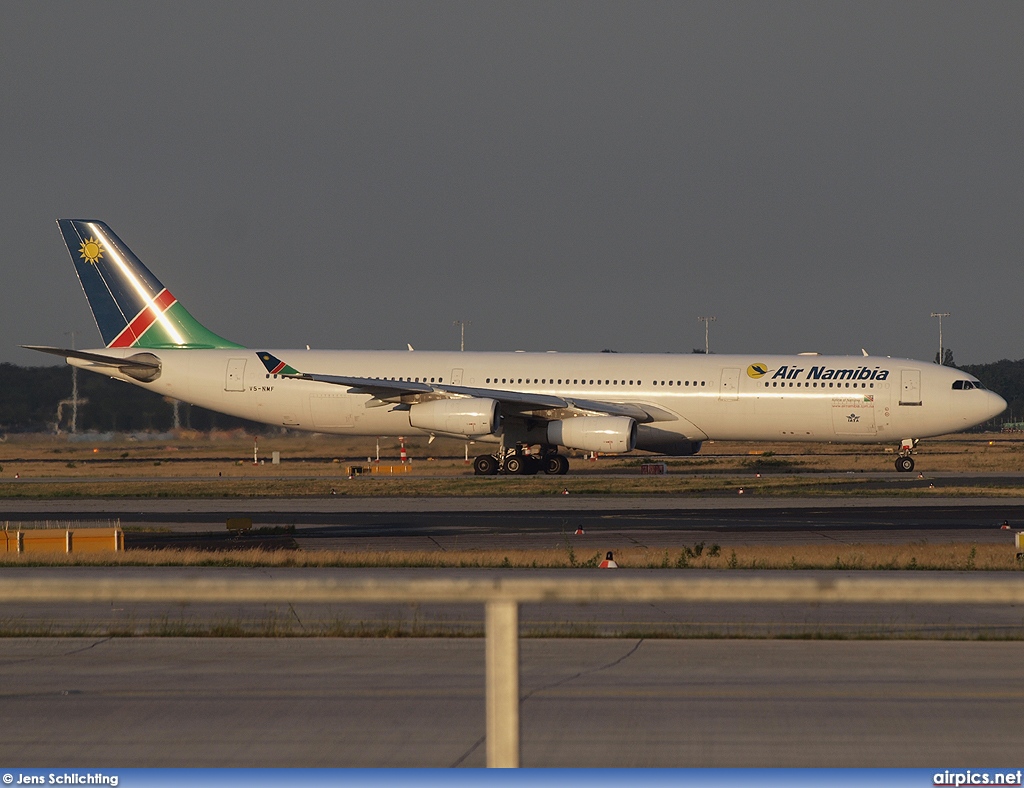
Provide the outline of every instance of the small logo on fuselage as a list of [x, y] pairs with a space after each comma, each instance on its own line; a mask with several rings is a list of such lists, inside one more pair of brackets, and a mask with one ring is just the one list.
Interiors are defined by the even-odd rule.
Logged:
[[769, 371], [767, 365], [760, 363], [756, 363], [748, 366], [747, 373], [750, 378], [758, 379], [764, 376]]

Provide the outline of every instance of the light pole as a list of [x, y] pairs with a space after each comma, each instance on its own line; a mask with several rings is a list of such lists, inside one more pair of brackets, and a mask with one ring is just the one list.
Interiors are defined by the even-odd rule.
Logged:
[[[77, 430], [77, 420], [79, 399], [78, 394], [77, 366], [72, 366], [72, 413], [71, 417], [70, 430], [72, 434], [76, 434]], [[71, 341], [71, 349], [75, 350], [75, 340], [76, 332], [73, 330], [65, 333], [65, 335], [70, 335]]]
[[460, 327], [460, 351], [465, 351], [465, 328], [467, 325], [471, 325], [471, 321], [455, 320], [452, 325], [456, 325]]
[[710, 322], [714, 322], [718, 319], [714, 316], [701, 316], [697, 318], [699, 322], [705, 322], [705, 355], [709, 354], [709, 326]]
[[944, 351], [942, 333], [942, 318], [945, 317], [951, 316], [951, 313], [947, 312], [933, 312], [929, 315], [933, 318], [938, 318], [939, 332], [939, 346], [938, 365], [944, 365]]

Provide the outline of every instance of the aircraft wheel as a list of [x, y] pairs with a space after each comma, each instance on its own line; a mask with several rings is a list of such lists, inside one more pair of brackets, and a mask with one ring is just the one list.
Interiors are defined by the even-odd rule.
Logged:
[[514, 455], [507, 458], [505, 462], [504, 469], [506, 474], [515, 475], [520, 475], [525, 473], [526, 462], [524, 457]]
[[544, 459], [534, 456], [529, 457], [525, 458], [523, 473], [525, 475], [535, 475], [544, 469]]
[[549, 475], [565, 475], [569, 467], [569, 461], [565, 456], [558, 454], [548, 455], [545, 460], [544, 472]]
[[914, 470], [915, 464], [913, 458], [908, 456], [896, 458], [895, 466], [897, 471], [902, 472], [910, 472]]
[[492, 455], [482, 455], [475, 458], [474, 463], [474, 471], [476, 475], [492, 475], [496, 474], [498, 469], [497, 460]]

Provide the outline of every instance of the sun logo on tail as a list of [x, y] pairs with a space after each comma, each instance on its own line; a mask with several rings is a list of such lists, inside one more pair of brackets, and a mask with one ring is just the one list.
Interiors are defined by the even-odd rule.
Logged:
[[91, 264], [96, 264], [103, 256], [104, 250], [100, 242], [92, 237], [90, 237], [81, 243], [80, 251], [82, 259]]

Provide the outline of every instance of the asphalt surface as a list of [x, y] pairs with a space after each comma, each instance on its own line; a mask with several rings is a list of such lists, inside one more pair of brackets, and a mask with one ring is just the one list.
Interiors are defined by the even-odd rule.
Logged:
[[[523, 605], [521, 622], [521, 645], [524, 766], [971, 766], [1015, 767], [1017, 725], [1024, 698], [1024, 641], [994, 642], [1024, 635], [1024, 610], [1009, 606], [620, 605]], [[58, 637], [0, 637], [0, 725], [0, 761], [23, 766], [480, 766], [484, 763], [483, 640], [476, 637], [338, 638], [338, 634], [474, 635], [483, 628], [480, 605], [303, 606], [281, 604], [220, 606], [5, 605], [0, 613], [2, 634], [45, 632]], [[0, 521], [118, 519], [135, 534], [223, 533], [227, 516], [250, 516], [256, 526], [292, 526], [299, 546], [350, 549], [563, 548], [569, 538], [579, 555], [621, 544], [667, 547], [704, 541], [718, 544], [948, 541], [1007, 542], [1024, 522], [1024, 499], [686, 499], [562, 496], [552, 499], [82, 500], [0, 502]], [[116, 572], [189, 578], [227, 571], [234, 576], [402, 571], [118, 567]], [[111, 572], [103, 567], [9, 568], [25, 577]], [[292, 637], [171, 638], [171, 634], [284, 634]], [[69, 632], [97, 633], [95, 638], [63, 638]], [[559, 640], [561, 634], [609, 636]]]
[[[926, 639], [955, 638], [1024, 639], [1024, 607], [995, 604], [830, 604], [621, 603], [609, 604], [522, 604], [519, 629], [524, 636], [640, 637], [710, 637], [915, 638]], [[284, 599], [274, 604], [224, 604], [132, 603], [82, 604], [5, 602], [0, 611], [0, 635], [72, 634], [81, 635], [274, 635], [297, 637], [372, 635], [393, 636], [480, 636], [484, 628], [482, 604], [303, 604]], [[31, 580], [77, 577], [168, 577], [185, 587], [194, 579], [369, 579], [386, 583], [389, 579], [493, 577], [564, 577], [607, 572], [599, 569], [562, 570], [301, 568], [145, 567], [10, 567], [5, 575]], [[892, 571], [743, 571], [743, 577], [777, 575], [832, 580], [838, 577], [893, 577]], [[721, 570], [642, 570], [618, 569], [615, 578], [657, 576], [660, 571], [695, 579], [705, 575], [722, 576]], [[957, 572], [934, 572], [932, 577], [959, 577]]]
[[786, 498], [619, 498], [599, 496], [556, 496], [547, 498], [482, 498], [160, 499], [131, 500], [111, 499], [32, 501], [0, 500], [0, 520], [15, 524], [49, 520], [79, 522], [119, 520], [123, 527], [168, 533], [225, 532], [227, 517], [249, 517], [255, 528], [294, 526], [297, 545], [307, 549], [523, 549], [564, 547], [570, 535], [582, 549], [613, 549], [620, 546], [673, 547], [703, 541], [722, 545], [767, 544], [953, 542], [984, 542], [1013, 544], [1013, 530], [1024, 530], [1024, 498], [966, 499]]
[[[1024, 702], [1023, 643], [965, 642], [862, 642], [691, 640], [544, 640], [523, 640], [521, 651], [522, 762], [524, 766], [877, 767], [1017, 768], [1020, 710]], [[6, 679], [0, 689], [0, 762], [26, 767], [139, 766], [482, 766], [484, 762], [484, 641], [477, 639], [53, 639], [0, 639], [0, 669]]]

